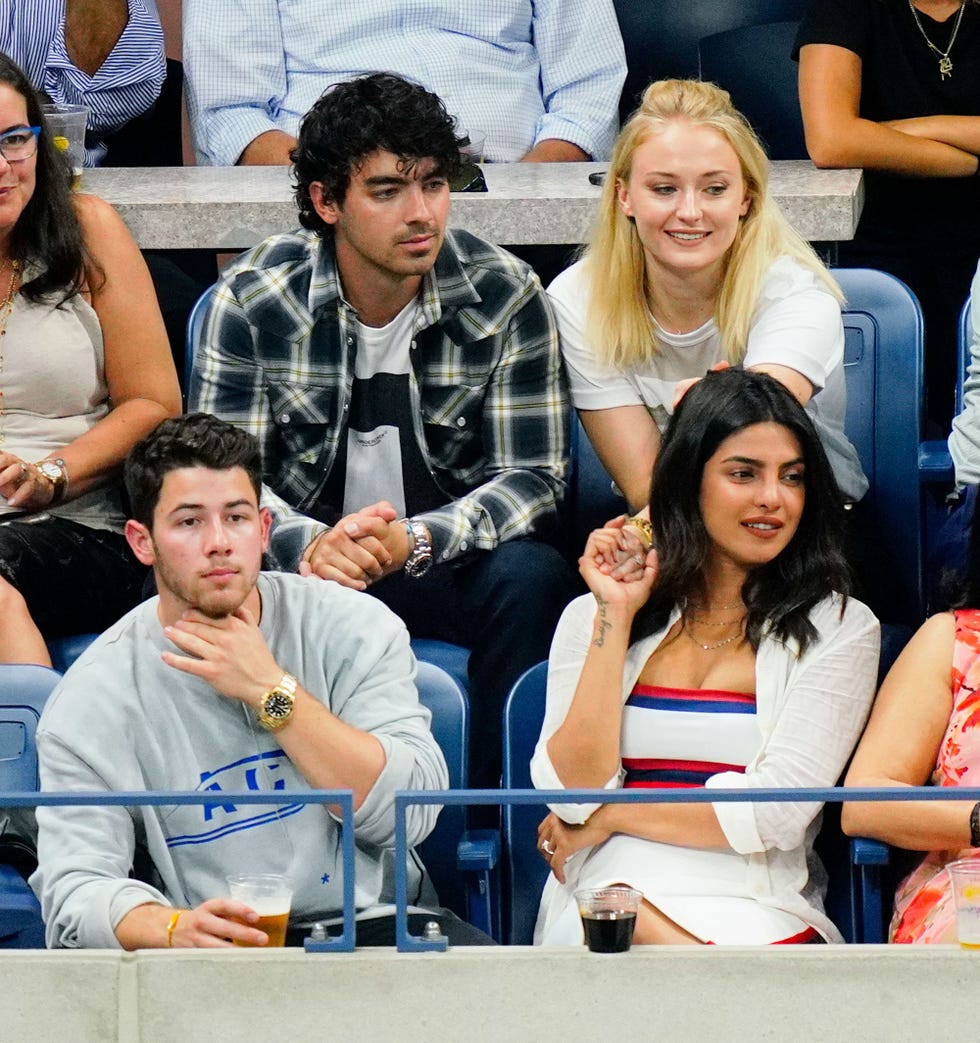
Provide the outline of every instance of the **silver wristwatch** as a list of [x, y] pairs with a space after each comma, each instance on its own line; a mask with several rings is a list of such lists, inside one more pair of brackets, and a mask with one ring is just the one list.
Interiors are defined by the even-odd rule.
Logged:
[[432, 545], [428, 530], [423, 523], [406, 520], [406, 528], [409, 538], [412, 543], [412, 549], [404, 565], [404, 571], [408, 576], [418, 579], [425, 575], [430, 569], [433, 563]]

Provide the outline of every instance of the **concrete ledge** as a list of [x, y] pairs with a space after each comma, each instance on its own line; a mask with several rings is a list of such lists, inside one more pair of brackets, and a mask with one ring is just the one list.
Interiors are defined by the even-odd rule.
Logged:
[[731, 1040], [922, 1041], [946, 1027], [968, 1031], [975, 1018], [980, 957], [955, 947], [805, 946], [767, 949], [638, 948], [621, 956], [596, 956], [581, 950], [506, 948], [411, 954], [365, 949], [350, 954], [308, 955], [298, 950], [272, 952], [0, 953], [0, 974], [6, 986], [3, 1040], [71, 1039], [73, 1043], [211, 1043], [215, 1040], [316, 1039], [369, 1041], [525, 1041], [538, 1040], [654, 1039], [659, 1043]]

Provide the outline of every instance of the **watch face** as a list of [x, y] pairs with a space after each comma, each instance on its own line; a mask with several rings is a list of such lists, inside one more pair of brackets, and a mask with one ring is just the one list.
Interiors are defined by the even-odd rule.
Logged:
[[288, 696], [278, 692], [274, 692], [266, 698], [263, 707], [263, 712], [269, 717], [273, 719], [282, 719], [288, 717], [292, 708], [293, 702]]
[[38, 465], [38, 470], [47, 478], [53, 482], [57, 483], [61, 481], [63, 476], [61, 468], [55, 464], [48, 462], [44, 462]]

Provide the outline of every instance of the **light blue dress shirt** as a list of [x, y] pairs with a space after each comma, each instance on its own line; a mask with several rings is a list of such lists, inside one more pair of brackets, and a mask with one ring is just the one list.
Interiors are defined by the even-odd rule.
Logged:
[[55, 103], [83, 104], [89, 107], [86, 166], [98, 165], [106, 151], [103, 138], [150, 108], [158, 96], [166, 74], [163, 34], [154, 0], [129, 0], [129, 20], [121, 36], [101, 67], [91, 76], [76, 67], [70, 59], [65, 42], [65, 0], [0, 0], [0, 49], [21, 67], [34, 86], [46, 92]]
[[247, 145], [260, 134], [275, 129], [296, 137], [301, 118], [330, 84], [369, 72], [390, 71], [419, 82], [440, 96], [448, 109], [471, 134], [485, 133], [489, 161], [516, 161], [543, 139], [569, 140], [597, 160], [607, 159], [618, 125], [618, 100], [626, 69], [623, 45], [611, 0], [358, 0], [349, 3], [321, 0], [184, 0], [184, 54], [191, 127], [199, 163], [233, 165]]

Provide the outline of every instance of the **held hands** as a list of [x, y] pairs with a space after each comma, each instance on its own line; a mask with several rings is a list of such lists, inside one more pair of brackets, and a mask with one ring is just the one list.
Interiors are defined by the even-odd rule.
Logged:
[[645, 551], [636, 531], [627, 525], [627, 519], [621, 515], [590, 534], [585, 550], [578, 563], [580, 573], [594, 595], [608, 604], [618, 606], [635, 613], [646, 601], [658, 575], [658, 559], [656, 549]]
[[384, 500], [341, 519], [333, 528], [324, 532], [307, 547], [299, 568], [300, 575], [315, 575], [357, 590], [364, 590], [372, 583], [401, 568], [409, 555], [408, 537], [404, 524], [391, 504]]
[[268, 934], [247, 925], [256, 923], [260, 916], [248, 906], [239, 901], [228, 898], [210, 898], [193, 909], [182, 911], [170, 937], [170, 947], [204, 948], [209, 947], [230, 947], [236, 942], [257, 946], [265, 946], [268, 942]]
[[566, 823], [553, 813], [549, 813], [538, 827], [538, 850], [548, 864], [559, 883], [565, 884], [564, 865], [577, 851], [603, 843], [613, 833], [603, 825], [602, 810], [600, 807], [584, 824], [576, 825]]
[[274, 659], [251, 612], [242, 606], [232, 615], [220, 618], [211, 618], [196, 610], [189, 610], [174, 624], [165, 628], [164, 634], [184, 655], [164, 651], [161, 658], [170, 666], [203, 679], [224, 697], [240, 700], [253, 708], [258, 708], [264, 695], [280, 681], [284, 672]]
[[0, 495], [6, 499], [8, 506], [26, 511], [38, 511], [50, 505], [55, 497], [55, 484], [40, 472], [34, 464], [28, 463], [13, 454], [0, 452]]

